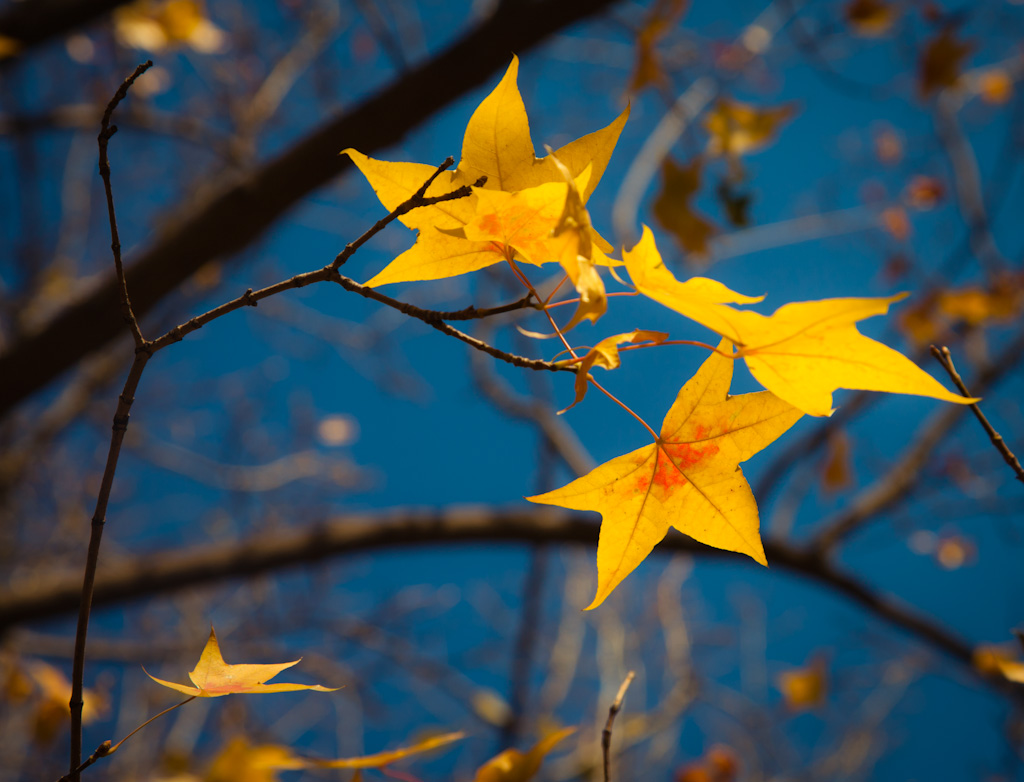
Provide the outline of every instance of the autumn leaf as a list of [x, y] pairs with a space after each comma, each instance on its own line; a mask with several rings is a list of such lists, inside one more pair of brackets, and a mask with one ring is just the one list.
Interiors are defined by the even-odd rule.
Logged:
[[794, 712], [799, 712], [811, 710], [823, 704], [828, 693], [827, 662], [823, 655], [817, 653], [804, 666], [780, 673], [776, 678], [776, 685], [782, 695], [788, 709]]
[[760, 302], [764, 296], [754, 297], [737, 293], [718, 281], [701, 277], [693, 277], [681, 284], [668, 270], [656, 245], [653, 234], [647, 226], [643, 226], [641, 240], [630, 250], [625, 250], [623, 256], [627, 270], [634, 284], [641, 293], [726, 336], [730, 326], [728, 318], [732, 310], [723, 310], [717, 305], [726, 304], [747, 304]]
[[850, 441], [844, 429], [838, 429], [828, 437], [821, 475], [822, 488], [828, 493], [835, 493], [850, 487], [854, 482]]
[[113, 13], [114, 31], [119, 42], [128, 47], [156, 52], [186, 44], [199, 53], [215, 53], [223, 50], [226, 44], [225, 32], [214, 25], [206, 15], [204, 3], [199, 0], [135, 0], [137, 1], [115, 9]]
[[708, 241], [717, 231], [714, 224], [693, 209], [690, 202], [694, 194], [699, 190], [701, 178], [702, 160], [698, 157], [685, 166], [679, 166], [670, 158], [666, 158], [662, 167], [662, 187], [652, 206], [653, 213], [659, 224], [666, 229], [686, 252], [703, 257], [708, 255]]
[[[695, 376], [683, 386], [665, 418], [657, 441], [610, 461], [560, 489], [526, 499], [535, 502], [579, 510], [595, 510], [603, 515], [597, 554], [598, 588], [590, 609], [597, 607], [673, 527], [706, 545], [747, 554], [761, 564], [767, 564], [760, 538], [757, 508], [752, 492], [738, 465], [774, 441], [801, 417], [801, 412], [766, 391], [730, 397], [729, 392], [734, 362], [716, 351], [704, 363]], [[732, 347], [724, 339], [718, 350], [727, 351]]]
[[[515, 57], [501, 82], [474, 112], [467, 127], [463, 145], [462, 158], [456, 171], [439, 174], [425, 195], [438, 196], [487, 177], [484, 189], [511, 193], [565, 180], [555, 160], [562, 162], [576, 182], [589, 167], [589, 174], [580, 186], [582, 199], [585, 204], [604, 172], [629, 112], [628, 108], [608, 126], [559, 148], [555, 153], [539, 160], [535, 155], [525, 108], [516, 83], [519, 60]], [[478, 216], [478, 194], [465, 198], [416, 209], [398, 218], [409, 228], [420, 231], [418, 242], [365, 284], [372, 287], [406, 281], [437, 279], [475, 271], [499, 261], [489, 245], [471, 242], [450, 233], [464, 228]], [[372, 159], [351, 148], [341, 154], [347, 154], [368, 180], [384, 207], [391, 211], [410, 198], [436, 170], [433, 166], [416, 163], [389, 162]], [[611, 246], [601, 238], [596, 239], [603, 252], [611, 252]]]
[[925, 99], [940, 90], [954, 86], [960, 79], [963, 61], [974, 49], [975, 45], [957, 40], [954, 28], [946, 27], [928, 41], [920, 57], [918, 68], [918, 88], [920, 96]]
[[307, 685], [291, 683], [264, 683], [284, 670], [297, 664], [301, 660], [272, 664], [229, 664], [223, 659], [215, 633], [212, 627], [209, 639], [194, 670], [189, 673], [189, 677], [195, 686], [189, 686], [163, 680], [146, 673], [150, 678], [162, 685], [187, 695], [198, 697], [217, 697], [237, 693], [250, 694], [307, 690], [326, 692], [334, 691], [340, 688], [329, 688], [319, 685]]
[[844, 8], [845, 17], [851, 28], [856, 34], [866, 37], [878, 37], [888, 32], [899, 15], [899, 8], [893, 3], [886, 0], [850, 0]]
[[737, 157], [757, 151], [773, 142], [780, 125], [791, 118], [795, 111], [794, 104], [763, 108], [721, 97], [705, 118], [705, 127], [710, 137], [708, 143], [708, 154], [715, 156]]
[[650, 8], [643, 25], [636, 35], [636, 61], [627, 91], [632, 94], [640, 91], [649, 85], [668, 86], [669, 81], [663, 69], [657, 45], [680, 20], [687, 9], [690, 0], [657, 0]]
[[752, 375], [767, 389], [809, 415], [827, 416], [832, 414], [832, 393], [840, 388], [920, 395], [963, 404], [979, 401], [952, 393], [903, 355], [857, 331], [856, 322], [888, 311], [890, 305], [905, 295], [882, 298], [846, 298], [792, 303], [783, 306], [770, 316], [726, 306], [731, 295], [733, 302], [751, 302], [757, 299], [739, 296], [718, 282], [694, 278], [680, 284], [665, 267], [652, 239], [645, 234], [635, 249], [624, 254], [627, 269], [638, 291], [725, 337], [738, 347], [734, 357], [744, 359]]
[[410, 746], [364, 756], [333, 759], [320, 759], [294, 755], [287, 747], [280, 747], [284, 755], [273, 759], [271, 763], [272, 767], [281, 770], [310, 769], [353, 769], [382, 768], [409, 757], [427, 752], [447, 745], [464, 738], [465, 734], [461, 732], [454, 732], [430, 737]]
[[473, 782], [529, 782], [538, 772], [543, 761], [556, 745], [574, 732], [576, 728], [568, 727], [552, 733], [539, 741], [526, 753], [514, 748], [507, 749], [489, 760], [478, 769]]
[[570, 406], [558, 412], [562, 414], [583, 400], [587, 391], [589, 383], [589, 373], [592, 368], [599, 367], [610, 370], [618, 368], [621, 363], [618, 345], [625, 343], [637, 344], [647, 342], [654, 344], [658, 344], [666, 340], [669, 336], [666, 332], [661, 332], [637, 329], [632, 332], [619, 334], [603, 339], [587, 352], [581, 361], [576, 376], [575, 385], [575, 400]]
[[675, 775], [675, 782], [735, 782], [741, 770], [741, 765], [739, 755], [733, 748], [726, 745], [716, 744], [711, 747], [700, 760], [687, 764], [677, 771]]

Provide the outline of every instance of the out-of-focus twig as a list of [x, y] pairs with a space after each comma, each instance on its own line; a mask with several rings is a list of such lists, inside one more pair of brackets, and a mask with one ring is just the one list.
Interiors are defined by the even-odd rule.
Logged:
[[622, 707], [626, 693], [635, 676], [635, 671], [629, 671], [621, 685], [614, 700], [609, 709], [608, 717], [601, 738], [603, 766], [604, 782], [610, 782], [610, 766], [612, 730], [615, 719]]

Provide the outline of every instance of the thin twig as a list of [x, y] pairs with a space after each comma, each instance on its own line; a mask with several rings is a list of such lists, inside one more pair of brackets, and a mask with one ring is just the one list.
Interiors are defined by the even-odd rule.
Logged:
[[[1014, 471], [1018, 480], [1024, 482], [1024, 469], [1016, 456], [1007, 446], [1004, 439], [994, 428], [976, 403], [969, 405], [994, 446], [1002, 456], [1004, 460]], [[954, 367], [949, 349], [945, 346], [938, 348], [934, 345], [930, 347], [931, 353], [947, 372], [954, 383], [964, 397], [973, 397]]]
[[112, 745], [110, 740], [103, 741], [92, 754], [73, 772], [61, 777], [57, 782], [68, 782], [74, 774], [79, 774], [98, 760], [113, 754], [129, 739], [160, 717], [194, 700], [198, 696], [191, 696], [185, 700], [163, 710], [138, 726], [117, 743]]
[[107, 105], [101, 119], [101, 129], [98, 135], [99, 157], [99, 172], [104, 184], [112, 242], [111, 246], [120, 293], [120, 300], [123, 317], [129, 325], [137, 350], [146, 344], [130, 302], [121, 255], [121, 248], [116, 220], [111, 181], [111, 172], [108, 155], [109, 140], [118, 130], [117, 126], [110, 124], [114, 110], [127, 95], [128, 91], [137, 79], [153, 65], [152, 59], [137, 66], [131, 75], [123, 82]]
[[610, 782], [610, 752], [613, 723], [622, 706], [627, 691], [635, 676], [635, 671], [629, 671], [621, 685], [614, 700], [609, 709], [608, 717], [602, 733], [601, 743], [602, 747], [604, 782]]
[[[942, 441], [958, 422], [965, 409], [965, 405], [952, 405], [939, 411], [920, 429], [920, 433], [895, 462], [880, 478], [864, 488], [836, 515], [821, 526], [821, 530], [810, 543], [810, 549], [823, 556], [833, 554], [841, 542], [863, 526], [868, 520], [878, 518], [879, 514], [905, 499], [923, 477], [923, 468], [936, 452]], [[983, 393], [1016, 366], [1024, 352], [1024, 329], [993, 360], [987, 362], [978, 372], [973, 382], [975, 393]]]
[[69, 775], [72, 782], [78, 782], [82, 750], [82, 724], [85, 652], [95, 578], [107, 507], [114, 475], [136, 390], [150, 353], [131, 306], [121, 256], [110, 177], [110, 169], [107, 151], [110, 138], [118, 129], [110, 124], [113, 112], [126, 95], [135, 80], [152, 65], [152, 60], [137, 66], [133, 72], [120, 86], [107, 106], [101, 120], [101, 130], [98, 137], [100, 173], [105, 187], [112, 241], [111, 245], [120, 291], [120, 305], [136, 346], [135, 357], [117, 404], [113, 420], [110, 446], [92, 520], [80, 601], [73, 660], [72, 689], [69, 703], [71, 726], [69, 750]]

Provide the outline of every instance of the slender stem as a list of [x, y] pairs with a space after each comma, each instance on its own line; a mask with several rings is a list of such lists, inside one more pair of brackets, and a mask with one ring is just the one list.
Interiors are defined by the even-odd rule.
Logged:
[[111, 440], [91, 525], [91, 529], [80, 601], [73, 660], [71, 706], [70, 780], [77, 782], [82, 750], [82, 721], [84, 678], [85, 650], [97, 568], [108, 503], [122, 443], [128, 424], [130, 412], [142, 374], [151, 354], [143, 349], [136, 354], [118, 401], [113, 420]]
[[653, 429], [644, 419], [627, 405], [606, 389], [598, 382], [592, 378], [588, 381], [602, 393], [618, 405], [633, 417], [649, 432], [656, 442], [660, 442], [659, 436]]
[[95, 578], [108, 502], [118, 459], [136, 389], [151, 353], [132, 309], [123, 266], [112, 191], [108, 153], [109, 140], [118, 129], [110, 123], [114, 111], [138, 77], [152, 66], [152, 60], [137, 66], [133, 72], [120, 86], [108, 103], [101, 120], [101, 128], [98, 138], [100, 175], [104, 182], [111, 235], [111, 247], [120, 290], [120, 306], [136, 347], [135, 358], [118, 401], [113, 420], [111, 442], [92, 520], [76, 632], [72, 676], [72, 690], [69, 704], [70, 714], [69, 772], [72, 782], [78, 782], [82, 750], [82, 723], [85, 651]]
[[136, 347], [141, 349], [145, 341], [130, 302], [121, 255], [121, 248], [115, 214], [108, 150], [109, 140], [118, 130], [117, 126], [110, 124], [114, 110], [125, 97], [136, 79], [154, 65], [151, 59], [136, 67], [132, 74], [123, 82], [107, 105], [101, 120], [101, 129], [98, 135], [99, 159], [99, 172], [103, 181], [107, 205], [111, 237], [111, 246], [120, 293], [122, 314], [131, 331]]
[[[996, 449], [1015, 473], [1018, 480], [1024, 482], [1024, 469], [1018, 459], [1006, 444], [1004, 439], [993, 427], [977, 404], [971, 404], [970, 407]], [[949, 349], [945, 346], [938, 348], [934, 345], [930, 347], [931, 353], [947, 372], [963, 396], [968, 397], [972, 396], [955, 367], [953, 363]]]
[[79, 774], [98, 760], [114, 753], [129, 739], [157, 719], [174, 710], [194, 700], [198, 696], [192, 696], [187, 699], [161, 711], [137, 727], [113, 746], [109, 740], [102, 742], [93, 753], [72, 772], [60, 778], [57, 782], [68, 782], [74, 774]]
[[[546, 305], [551, 308], [555, 308], [571, 304], [577, 304], [582, 300], [578, 297], [564, 300], [551, 304]], [[608, 297], [624, 297], [622, 296], [634, 297], [640, 294], [636, 291], [630, 291], [628, 292], [614, 292], [605, 294]]]
[[622, 707], [626, 693], [635, 676], [635, 671], [629, 671], [621, 685], [614, 700], [609, 709], [608, 717], [602, 733], [601, 743], [602, 747], [604, 782], [610, 782], [610, 751], [613, 725], [616, 717]]

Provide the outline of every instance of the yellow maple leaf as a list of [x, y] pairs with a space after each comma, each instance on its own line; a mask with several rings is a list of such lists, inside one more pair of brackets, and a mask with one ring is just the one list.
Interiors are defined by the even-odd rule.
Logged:
[[539, 741], [526, 753], [514, 748], [507, 749], [489, 760], [478, 769], [473, 782], [529, 782], [539, 770], [544, 759], [556, 745], [575, 731], [574, 727], [567, 727], [552, 733]]
[[[673, 527], [706, 545], [747, 554], [761, 564], [767, 564], [760, 538], [757, 506], [749, 486], [738, 465], [774, 441], [801, 417], [800, 411], [768, 392], [729, 396], [733, 361], [716, 351], [703, 364], [695, 376], [683, 386], [665, 418], [657, 441], [607, 462], [586, 475], [555, 491], [527, 498], [533, 502], [602, 513], [597, 559], [598, 589], [590, 609], [599, 605]], [[728, 352], [732, 347], [724, 339], [718, 350]]]
[[735, 157], [756, 151], [772, 143], [780, 125], [792, 117], [795, 111], [794, 104], [763, 108], [721, 97], [705, 118], [705, 127], [709, 134], [708, 151], [709, 155]]
[[737, 348], [734, 358], [743, 358], [754, 377], [767, 389], [809, 415], [828, 416], [832, 413], [832, 393], [840, 388], [920, 395], [963, 404], [979, 401], [949, 392], [934, 378], [897, 351], [860, 333], [855, 324], [862, 319], [886, 313], [892, 303], [904, 298], [905, 294], [884, 298], [843, 298], [785, 304], [770, 316], [727, 306], [730, 293], [735, 303], [748, 303], [756, 300], [735, 294], [719, 282], [694, 278], [680, 284], [665, 267], [651, 237], [646, 243], [646, 232], [639, 245], [624, 254], [626, 266], [638, 291], [729, 339]]
[[209, 639], [195, 668], [188, 674], [195, 687], [162, 680], [147, 673], [150, 678], [162, 685], [187, 695], [198, 697], [217, 697], [237, 693], [250, 693], [248, 694], [310, 690], [325, 692], [335, 691], [340, 688], [329, 688], [319, 685], [307, 685], [292, 683], [264, 683], [284, 670], [297, 664], [300, 660], [271, 664], [227, 664], [222, 656], [215, 631], [211, 628]]
[[[474, 112], [468, 124], [463, 143], [462, 158], [456, 171], [439, 174], [425, 195], [438, 196], [487, 176], [484, 189], [513, 192], [565, 180], [555, 160], [562, 162], [579, 187], [584, 204], [600, 180], [629, 113], [628, 108], [607, 127], [573, 141], [544, 158], [536, 158], [523, 102], [517, 86], [518, 61], [515, 57], [502, 80]], [[471, 272], [497, 262], [483, 245], [469, 245], [455, 237], [439, 238], [428, 233], [436, 229], [447, 231], [462, 229], [478, 215], [476, 195], [414, 210], [399, 218], [405, 226], [422, 232], [418, 243], [366, 283], [370, 287], [412, 280], [435, 279]], [[374, 160], [351, 148], [341, 154], [347, 154], [368, 180], [384, 207], [391, 211], [412, 196], [435, 171], [433, 165]], [[612, 249], [600, 236], [595, 241], [605, 253]], [[580, 175], [589, 168], [590, 173], [583, 182]], [[435, 263], [444, 268], [433, 269]]]
[[702, 161], [698, 156], [687, 166], [679, 166], [670, 158], [665, 159], [662, 169], [662, 188], [652, 206], [652, 211], [659, 224], [666, 229], [686, 252], [703, 257], [708, 255], [708, 241], [717, 231], [711, 222], [692, 208], [690, 200], [700, 187]]
[[652, 231], [645, 225], [639, 242], [630, 250], [624, 250], [623, 257], [630, 277], [639, 292], [725, 336], [729, 336], [729, 309], [723, 310], [717, 305], [728, 304], [749, 304], [763, 301], [763, 296], [752, 297], [735, 292], [716, 280], [694, 276], [681, 284], [667, 268], [657, 247]]

